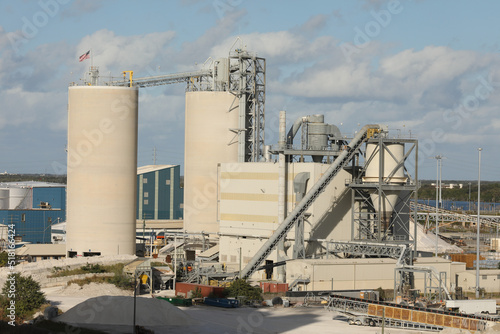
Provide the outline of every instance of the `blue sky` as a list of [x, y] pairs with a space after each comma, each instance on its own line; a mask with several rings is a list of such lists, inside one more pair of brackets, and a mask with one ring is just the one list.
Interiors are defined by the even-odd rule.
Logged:
[[[119, 76], [122, 70], [133, 70], [137, 77], [198, 69], [206, 59], [226, 56], [238, 35], [247, 48], [267, 59], [266, 124], [266, 144], [275, 144], [278, 111], [285, 108], [289, 125], [299, 116], [322, 113], [328, 123], [335, 124], [348, 136], [367, 123], [387, 124], [393, 134], [401, 133], [419, 138], [420, 152], [419, 179], [434, 179], [436, 171], [435, 155], [444, 154], [443, 179], [477, 180], [478, 147], [482, 147], [481, 179], [499, 181], [500, 148], [498, 144], [500, 125], [500, 26], [498, 1], [431, 0], [372, 0], [316, 1], [210, 0], [144, 1], [122, 0], [13, 0], [0, 2], [0, 170], [15, 173], [56, 173], [55, 165], [65, 164], [67, 88], [70, 82], [78, 82], [91, 63], [78, 61], [78, 56], [92, 48], [94, 65], [98, 65], [102, 75]], [[159, 164], [183, 164], [184, 85], [179, 84], [140, 90], [138, 165], [152, 164], [154, 146]]]

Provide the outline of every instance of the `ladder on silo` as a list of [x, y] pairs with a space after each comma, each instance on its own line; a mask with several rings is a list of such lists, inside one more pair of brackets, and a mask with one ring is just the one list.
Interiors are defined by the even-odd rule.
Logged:
[[365, 125], [345, 148], [343, 151], [311, 189], [303, 198], [286, 219], [280, 224], [276, 230], [253, 257], [244, 269], [240, 273], [240, 278], [247, 278], [252, 275], [269, 255], [276, 246], [280, 240], [282, 240], [305, 212], [323, 191], [337, 174], [341, 170], [350, 162], [364, 141], [371, 137], [376, 133], [380, 132], [381, 126], [373, 124], [371, 125]]

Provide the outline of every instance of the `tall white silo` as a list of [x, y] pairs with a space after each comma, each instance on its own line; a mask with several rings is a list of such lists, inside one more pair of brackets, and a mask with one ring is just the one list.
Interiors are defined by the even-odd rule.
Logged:
[[[380, 173], [380, 155], [379, 144], [375, 143], [368, 143], [366, 146], [366, 159], [372, 159], [366, 169], [365, 176], [362, 182], [369, 183], [379, 183], [379, 174], [386, 184], [400, 185], [405, 183], [407, 179], [404, 174], [404, 165], [398, 166], [399, 162], [403, 160], [404, 156], [404, 144], [400, 143], [383, 143], [383, 171]], [[400, 191], [398, 190], [384, 190], [379, 206], [379, 194], [378, 190], [374, 190], [370, 195], [374, 208], [381, 216], [381, 220], [385, 230], [389, 225]]]
[[190, 232], [219, 232], [217, 218], [218, 208], [217, 197], [218, 192], [223, 190], [218, 189], [217, 169], [219, 163], [238, 162], [238, 140], [239, 116], [238, 99], [229, 92], [218, 92], [200, 91], [200, 92], [186, 92], [185, 133], [185, 158], [184, 181], [184, 229]]
[[131, 87], [82, 86], [69, 87], [68, 124], [67, 218], [66, 248], [70, 255], [100, 254], [104, 255], [127, 254], [135, 254], [136, 205], [137, 132], [138, 110], [138, 88]]

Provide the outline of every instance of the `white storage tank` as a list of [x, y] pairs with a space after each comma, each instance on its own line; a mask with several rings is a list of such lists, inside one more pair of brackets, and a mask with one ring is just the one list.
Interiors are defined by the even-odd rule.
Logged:
[[0, 190], [0, 210], [5, 210], [9, 209], [9, 189], [7, 188], [3, 188], [1, 189]]
[[32, 209], [32, 189], [27, 187], [13, 187], [9, 189], [9, 210], [22, 209]]
[[67, 227], [66, 244], [68, 255], [97, 255], [135, 254], [136, 206], [137, 132], [138, 110], [138, 89], [133, 87], [75, 86], [69, 88], [68, 123], [67, 217]]
[[237, 133], [239, 117], [238, 99], [229, 92], [213, 92], [204, 91], [200, 92], [186, 92], [185, 129], [185, 158], [184, 181], [184, 229], [190, 232], [219, 232], [217, 217], [218, 210], [217, 195], [219, 191], [217, 175], [218, 163], [238, 162], [238, 138]]
[[[384, 180], [389, 179], [384, 183], [393, 184], [404, 184], [407, 179], [404, 174], [404, 165], [398, 166], [399, 162], [404, 158], [404, 144], [400, 143], [384, 143], [383, 156], [383, 171], [380, 172], [380, 152], [378, 143], [368, 143], [366, 146], [366, 160], [371, 159], [366, 169], [365, 176], [362, 182], [371, 183], [378, 183], [380, 174]], [[375, 209], [381, 215], [381, 219], [385, 229], [389, 225], [393, 210], [394, 210], [400, 191], [388, 190], [384, 191], [384, 195], [379, 204], [379, 193], [375, 190], [370, 196]]]

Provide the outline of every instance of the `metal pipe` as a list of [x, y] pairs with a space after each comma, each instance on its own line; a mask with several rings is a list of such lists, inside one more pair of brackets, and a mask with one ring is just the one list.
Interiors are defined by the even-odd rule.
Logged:
[[278, 142], [279, 146], [279, 149], [282, 150], [286, 148], [286, 111], [280, 111], [279, 116], [279, 138]]
[[308, 116], [305, 116], [297, 118], [293, 125], [290, 129], [287, 136], [286, 140], [287, 144], [290, 147], [290, 149], [293, 144], [293, 139], [297, 133], [301, 126], [303, 122], [307, 120], [308, 118]]
[[[280, 150], [279, 155], [279, 161], [278, 192], [278, 223], [281, 224], [284, 220], [286, 216], [286, 206], [287, 200], [286, 196], [287, 170], [287, 166], [286, 157], [283, 150]], [[280, 148], [284, 147], [286, 141], [284, 137], [286, 128], [286, 112], [281, 110], [280, 115]], [[281, 261], [282, 251], [284, 254], [284, 246], [283, 242], [280, 242], [277, 247], [278, 255], [278, 261]], [[282, 280], [284, 275], [284, 268], [278, 268], [278, 280]]]

